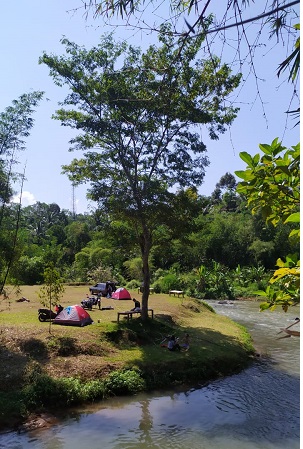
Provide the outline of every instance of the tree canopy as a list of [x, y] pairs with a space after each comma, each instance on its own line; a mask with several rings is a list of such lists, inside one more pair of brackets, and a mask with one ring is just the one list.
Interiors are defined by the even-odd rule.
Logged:
[[[300, 0], [285, 0], [269, 2], [252, 2], [248, 0], [228, 0], [217, 2], [210, 0], [203, 2], [196, 0], [186, 1], [182, 0], [165, 2], [154, 0], [150, 2], [129, 0], [89, 0], [81, 6], [75, 1], [75, 9], [80, 10], [84, 7], [86, 17], [91, 13], [97, 20], [101, 15], [103, 19], [114, 26], [114, 16], [121, 17], [127, 27], [136, 30], [143, 31], [147, 34], [159, 32], [159, 23], [172, 23], [175, 37], [180, 37], [184, 40], [195, 40], [201, 32], [205, 33], [206, 38], [202, 48], [210, 57], [214, 50], [224, 58], [226, 51], [229, 56], [229, 62], [247, 77], [251, 75], [255, 77], [257, 95], [262, 102], [259, 90], [259, 82], [262, 77], [257, 71], [254, 58], [266, 47], [266, 54], [276, 49], [278, 44], [279, 51], [284, 53], [278, 66], [274, 68], [279, 77], [286, 71], [290, 80], [296, 83], [298, 79], [300, 62], [299, 12], [298, 7]], [[292, 100], [298, 100], [295, 85]], [[212, 24], [208, 27], [208, 22], [211, 17]]]

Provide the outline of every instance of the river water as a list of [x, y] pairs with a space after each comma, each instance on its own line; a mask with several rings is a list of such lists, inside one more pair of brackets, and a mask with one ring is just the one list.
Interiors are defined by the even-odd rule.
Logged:
[[[278, 334], [279, 329], [290, 325], [299, 314], [299, 309], [292, 310], [286, 314], [281, 311], [259, 313], [257, 302], [236, 302], [232, 305], [222, 305], [214, 301], [208, 301], [218, 313], [226, 315], [247, 327], [261, 356], [252, 366], [238, 374], [187, 390], [177, 390], [138, 395], [134, 397], [116, 398], [79, 410], [75, 410], [60, 418], [57, 424], [48, 429], [42, 429], [22, 434], [11, 432], [0, 435], [0, 449], [7, 449], [184, 449], [299, 449], [300, 419], [299, 415], [300, 399], [300, 339], [296, 337], [276, 339], [286, 334]], [[292, 328], [299, 330], [297, 325]]]

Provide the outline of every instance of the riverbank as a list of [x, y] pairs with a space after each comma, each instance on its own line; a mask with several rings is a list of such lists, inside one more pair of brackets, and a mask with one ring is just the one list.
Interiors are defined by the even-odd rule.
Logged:
[[[18, 427], [34, 412], [54, 411], [55, 406], [66, 407], [82, 401], [101, 400], [113, 394], [133, 394], [141, 390], [150, 390], [180, 384], [203, 383], [209, 380], [237, 372], [247, 366], [253, 354], [253, 349], [250, 337], [245, 329], [225, 317], [217, 315], [205, 304], [190, 298], [180, 298], [159, 294], [150, 295], [149, 305], [154, 311], [154, 318], [143, 323], [140, 317], [117, 322], [117, 313], [132, 308], [132, 302], [102, 298], [103, 311], [96, 308], [88, 312], [95, 323], [84, 327], [61, 326], [39, 322], [37, 311], [41, 306], [37, 292], [40, 287], [23, 287], [21, 294], [30, 301], [17, 302], [15, 297], [8, 303], [3, 300], [0, 317], [0, 336], [1, 340], [0, 367], [1, 382], [0, 389], [0, 429]], [[174, 334], [182, 340], [185, 333], [190, 334], [190, 347], [188, 351], [170, 352], [160, 345], [166, 335]], [[82, 287], [66, 287], [62, 302], [63, 306], [78, 304], [85, 298], [88, 288]], [[130, 294], [140, 301], [140, 295], [135, 291]]]

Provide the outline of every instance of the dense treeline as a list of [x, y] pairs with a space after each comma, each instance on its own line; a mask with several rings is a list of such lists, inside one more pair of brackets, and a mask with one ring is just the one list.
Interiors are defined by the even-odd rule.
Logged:
[[[238, 285], [244, 285], [253, 272], [255, 281], [264, 277], [264, 273], [274, 269], [277, 258], [298, 251], [288, 238], [291, 225], [272, 226], [264, 224], [264, 220], [258, 215], [252, 216], [246, 205], [246, 201], [236, 193], [236, 182], [233, 175], [226, 174], [218, 183], [211, 197], [202, 196], [192, 189], [179, 191], [174, 200], [172, 215], [174, 219], [156, 229], [150, 263], [152, 268], [152, 286], [159, 291], [175, 288], [185, 289], [192, 295], [209, 294], [234, 297], [229, 280], [231, 276], [238, 278]], [[14, 260], [10, 267], [8, 283], [32, 285], [43, 283], [44, 270], [49, 266], [55, 266], [65, 282], [100, 282], [112, 277], [119, 285], [138, 286], [142, 283], [142, 263], [133, 230], [125, 223], [108, 214], [97, 210], [93, 213], [73, 216], [71, 212], [62, 209], [56, 204], [39, 203], [21, 208], [17, 242], [14, 251]], [[10, 248], [12, 244], [11, 233], [17, 209], [15, 204], [6, 209], [5, 228], [1, 238], [1, 272], [4, 272], [11, 253]]]

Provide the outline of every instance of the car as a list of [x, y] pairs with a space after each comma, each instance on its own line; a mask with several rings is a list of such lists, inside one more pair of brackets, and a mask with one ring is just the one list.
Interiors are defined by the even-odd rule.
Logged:
[[89, 287], [90, 294], [95, 295], [101, 295], [105, 297], [110, 293], [116, 290], [116, 286], [114, 282], [110, 281], [109, 281], [102, 283], [98, 283], [93, 286]]

